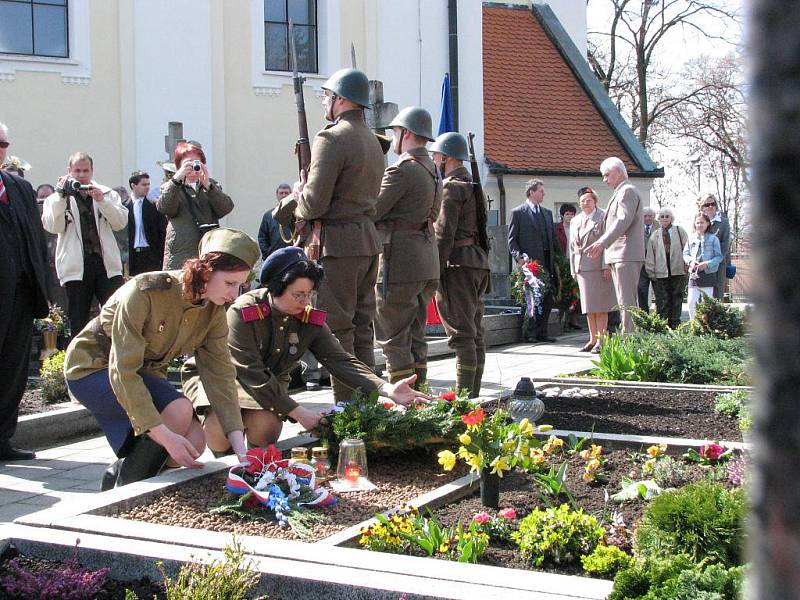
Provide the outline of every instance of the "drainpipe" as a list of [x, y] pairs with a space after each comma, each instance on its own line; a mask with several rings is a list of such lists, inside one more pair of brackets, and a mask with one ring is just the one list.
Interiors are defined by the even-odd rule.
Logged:
[[497, 184], [499, 191], [499, 224], [505, 227], [506, 223], [506, 191], [504, 185], [503, 173], [496, 173]]
[[448, 0], [448, 30], [449, 52], [449, 69], [452, 103], [455, 131], [459, 131], [459, 110], [458, 77], [458, 25], [457, 21], [458, 7], [458, 0]]

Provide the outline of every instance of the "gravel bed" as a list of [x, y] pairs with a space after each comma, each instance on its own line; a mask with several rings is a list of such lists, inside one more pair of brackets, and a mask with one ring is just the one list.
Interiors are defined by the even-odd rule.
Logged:
[[324, 520], [313, 525], [311, 537], [301, 538], [289, 528], [280, 529], [275, 522], [244, 520], [232, 515], [210, 514], [208, 510], [230, 494], [224, 488], [225, 472], [191, 481], [144, 506], [136, 507], [123, 512], [114, 511], [108, 514], [119, 518], [244, 535], [311, 541], [319, 540], [372, 517], [377, 513], [402, 504], [422, 494], [433, 490], [467, 473], [466, 467], [461, 466], [450, 472], [443, 472], [434, 454], [420, 451], [391, 458], [377, 457], [369, 461], [369, 479], [377, 486], [376, 490], [365, 492], [351, 492], [339, 495], [339, 502], [333, 507], [319, 510]]
[[[665, 390], [661, 389], [635, 390], [631, 389], [578, 386], [582, 389], [598, 389], [597, 397], [568, 397], [560, 396], [544, 399], [546, 410], [540, 421], [560, 429], [621, 434], [649, 435], [712, 440], [741, 441], [742, 435], [738, 428], [737, 420], [714, 412], [717, 392], [686, 390]], [[543, 390], [554, 386], [541, 386]]]

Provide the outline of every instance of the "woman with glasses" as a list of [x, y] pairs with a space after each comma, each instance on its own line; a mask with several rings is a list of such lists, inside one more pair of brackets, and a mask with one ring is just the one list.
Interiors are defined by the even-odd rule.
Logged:
[[[325, 322], [325, 312], [311, 308], [313, 296], [323, 277], [323, 268], [309, 260], [301, 248], [287, 246], [272, 253], [263, 263], [259, 279], [264, 287], [244, 294], [229, 308], [227, 315], [230, 331], [228, 343], [237, 373], [240, 406], [248, 443], [252, 446], [265, 446], [278, 440], [285, 420], [297, 421], [308, 431], [318, 426], [321, 414], [299, 405], [288, 393], [290, 373], [306, 351], [310, 351], [330, 373], [351, 388], [360, 390], [367, 394], [376, 391], [399, 404], [407, 405], [418, 399], [425, 401], [426, 396], [412, 389], [416, 375], [391, 384], [377, 377], [369, 367], [344, 350]], [[217, 454], [226, 453], [230, 445], [213, 410], [207, 412], [203, 427], [209, 448]], [[184, 392], [197, 405], [207, 404], [202, 382], [192, 371], [190, 363], [184, 370]]]
[[672, 329], [680, 325], [683, 297], [687, 281], [683, 256], [683, 250], [689, 236], [679, 225], [673, 224], [674, 214], [670, 208], [662, 208], [658, 213], [659, 228], [654, 230], [648, 240], [645, 263], [645, 268], [648, 276], [654, 283], [657, 313], [666, 320]]
[[698, 201], [698, 205], [701, 212], [707, 216], [711, 223], [710, 232], [718, 238], [723, 259], [718, 268], [716, 274], [716, 281], [714, 282], [713, 291], [714, 298], [722, 301], [724, 294], [727, 265], [730, 263], [730, 248], [731, 236], [730, 223], [727, 217], [718, 209], [718, 205], [714, 195], [709, 193], [701, 196]]
[[683, 251], [683, 259], [688, 268], [689, 281], [688, 288], [688, 307], [690, 320], [694, 318], [696, 305], [703, 295], [712, 297], [718, 269], [723, 259], [718, 238], [710, 231], [711, 223], [709, 217], [702, 212], [697, 214], [694, 220], [695, 235], [689, 237]]

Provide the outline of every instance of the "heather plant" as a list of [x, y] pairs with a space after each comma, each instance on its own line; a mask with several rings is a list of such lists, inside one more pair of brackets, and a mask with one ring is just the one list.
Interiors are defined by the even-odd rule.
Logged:
[[[201, 563], [189, 563], [182, 566], [175, 581], [167, 577], [163, 564], [159, 562], [157, 566], [164, 577], [164, 582], [167, 600], [206, 600], [216, 598], [228, 600], [244, 600], [250, 596], [253, 589], [258, 582], [260, 576], [253, 570], [251, 561], [244, 562], [244, 550], [235, 538], [231, 545], [224, 547], [224, 559], [220, 561], [213, 561], [207, 564]], [[259, 596], [257, 600], [266, 600], [267, 596]]]
[[77, 560], [77, 542], [73, 553], [67, 561], [44, 569], [31, 570], [21, 565], [17, 559], [10, 560], [6, 566], [7, 572], [0, 580], [0, 588], [9, 596], [23, 600], [83, 600], [99, 596], [107, 580], [109, 569], [105, 568], [95, 571], [82, 569]]
[[676, 459], [670, 456], [663, 456], [654, 463], [650, 475], [655, 482], [662, 488], [678, 488], [690, 483], [693, 479], [691, 466], [682, 460]]
[[581, 557], [581, 562], [584, 569], [588, 574], [600, 577], [612, 577], [619, 571], [632, 565], [634, 560], [633, 557], [616, 546], [610, 546], [603, 544], [599, 544], [592, 553]]
[[667, 491], [655, 498], [646, 509], [635, 535], [634, 546], [637, 557], [652, 557], [667, 554], [686, 554], [695, 562], [716, 562], [728, 567], [740, 564], [744, 532], [744, 520], [746, 509], [744, 494], [741, 489], [727, 490], [720, 484], [702, 481], [677, 490]]
[[563, 504], [556, 508], [535, 509], [520, 522], [519, 531], [512, 533], [512, 538], [517, 544], [524, 558], [530, 561], [536, 566], [540, 566], [546, 561], [557, 563], [567, 563], [576, 560], [581, 556], [591, 553], [604, 536], [604, 530], [595, 517], [584, 513], [582, 509], [574, 510], [567, 504]]
[[68, 401], [69, 397], [64, 374], [64, 361], [65, 355], [64, 351], [59, 351], [45, 359], [40, 370], [41, 393], [46, 403], [54, 403]]

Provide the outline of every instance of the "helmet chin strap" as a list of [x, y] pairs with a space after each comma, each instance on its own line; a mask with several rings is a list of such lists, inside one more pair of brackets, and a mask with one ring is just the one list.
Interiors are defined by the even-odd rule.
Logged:
[[327, 110], [326, 119], [331, 122], [334, 122], [336, 118], [334, 115], [334, 106], [335, 102], [338, 97], [339, 96], [335, 94], [331, 94], [330, 99], [330, 104]]
[[403, 138], [404, 134], [407, 130], [404, 128], [400, 128], [401, 132], [400, 131], [400, 136], [398, 142], [398, 155], [402, 155], [403, 153]]

